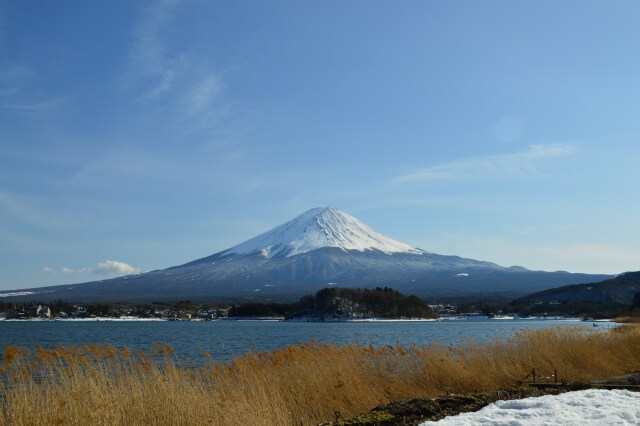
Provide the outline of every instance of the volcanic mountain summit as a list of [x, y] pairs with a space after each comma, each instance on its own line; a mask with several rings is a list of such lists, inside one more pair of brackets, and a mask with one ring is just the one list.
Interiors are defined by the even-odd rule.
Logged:
[[516, 296], [568, 284], [602, 281], [610, 276], [534, 271], [521, 267], [503, 267], [493, 263], [431, 253], [394, 240], [377, 232], [357, 219], [333, 207], [313, 208], [290, 221], [267, 232], [219, 253], [182, 265], [160, 270], [101, 281], [12, 291], [16, 296], [5, 295], [6, 298], [47, 300], [60, 299], [71, 301], [148, 301], [164, 299], [290, 300], [316, 291], [328, 286], [371, 288], [382, 286], [391, 287], [407, 294], [424, 296], [499, 294]]
[[254, 252], [259, 252], [266, 257], [283, 256], [290, 257], [323, 248], [338, 248], [346, 252], [353, 250], [361, 252], [374, 250], [389, 254], [396, 253], [408, 253], [421, 254], [423, 251], [387, 237], [377, 232], [357, 219], [333, 207], [313, 208], [288, 222], [232, 248], [223, 253], [248, 254]]

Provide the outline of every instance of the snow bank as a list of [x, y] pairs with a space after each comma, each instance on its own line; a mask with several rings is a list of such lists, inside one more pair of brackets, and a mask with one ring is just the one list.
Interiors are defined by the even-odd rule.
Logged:
[[640, 425], [640, 393], [636, 393], [625, 390], [597, 390], [593, 389], [560, 394], [506, 401], [498, 401], [489, 405], [478, 411], [447, 417], [437, 422], [425, 422], [420, 425], [489, 425], [578, 425], [582, 426], [595, 425]]

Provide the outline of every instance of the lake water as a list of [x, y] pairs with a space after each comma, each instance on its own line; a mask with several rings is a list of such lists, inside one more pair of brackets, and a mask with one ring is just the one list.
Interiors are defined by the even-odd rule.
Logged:
[[[478, 341], [486, 341], [498, 336], [504, 336], [524, 328], [535, 329], [558, 326], [592, 326], [591, 322], [547, 320], [468, 320], [462, 321], [412, 322], [297, 322], [241, 321], [186, 322], [144, 321], [0, 321], [0, 347], [15, 345], [32, 348], [35, 343], [51, 349], [57, 345], [80, 345], [84, 343], [108, 343], [118, 347], [126, 346], [132, 349], [149, 349], [158, 341], [173, 346], [177, 355], [195, 361], [203, 356], [198, 348], [208, 351], [214, 359], [229, 360], [235, 355], [242, 355], [255, 344], [255, 350], [266, 351], [316, 339], [322, 342], [344, 344], [357, 342], [378, 346], [415, 343], [424, 346], [435, 340], [447, 345], [459, 343], [470, 337]], [[597, 323], [600, 329], [615, 327], [613, 323]]]

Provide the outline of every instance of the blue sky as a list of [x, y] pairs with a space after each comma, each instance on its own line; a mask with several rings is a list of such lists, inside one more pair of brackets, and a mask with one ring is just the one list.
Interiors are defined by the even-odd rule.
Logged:
[[173, 266], [220, 251], [276, 226], [313, 207], [331, 205], [350, 213], [387, 236], [430, 251], [537, 269], [611, 274], [640, 268], [640, 167], [640, 54], [640, 3], [633, 1], [388, 1], [256, 2], [232, 1], [60, 2], [0, 1], [0, 290], [85, 281]]

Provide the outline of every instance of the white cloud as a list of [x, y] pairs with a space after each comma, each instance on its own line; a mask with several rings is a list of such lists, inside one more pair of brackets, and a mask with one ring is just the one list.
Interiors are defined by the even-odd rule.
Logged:
[[411, 182], [441, 180], [468, 179], [482, 179], [539, 174], [537, 163], [544, 159], [567, 156], [576, 152], [576, 148], [568, 144], [549, 144], [547, 145], [531, 145], [528, 151], [517, 153], [512, 153], [465, 159], [444, 164], [426, 167], [405, 175], [398, 176], [392, 180], [395, 182]]
[[59, 272], [66, 274], [84, 274], [88, 273], [98, 275], [117, 275], [119, 276], [137, 274], [142, 271], [126, 263], [118, 261], [109, 260], [99, 263], [96, 267], [92, 268], [75, 269], [66, 267], [62, 267], [59, 271], [46, 266], [43, 269], [44, 272], [55, 274]]
[[130, 275], [140, 273], [141, 271], [126, 263], [117, 261], [107, 260], [108, 261], [99, 263], [97, 267], [92, 269], [91, 272], [95, 274], [104, 275], [116, 274], [119, 275]]

